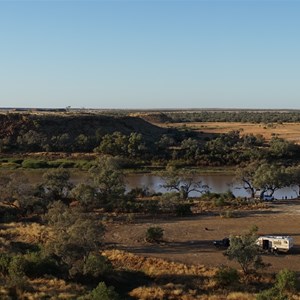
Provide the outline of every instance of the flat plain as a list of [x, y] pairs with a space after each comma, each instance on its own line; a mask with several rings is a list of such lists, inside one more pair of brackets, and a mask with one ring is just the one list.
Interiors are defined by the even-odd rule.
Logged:
[[233, 130], [239, 130], [241, 135], [249, 134], [253, 134], [255, 135], [260, 134], [268, 141], [274, 136], [285, 139], [289, 141], [292, 141], [298, 144], [300, 143], [300, 123], [284, 123], [280, 124], [276, 123], [265, 124], [233, 122], [188, 122], [186, 123], [177, 123], [159, 124], [159, 126], [165, 126], [171, 128], [189, 128], [193, 130], [198, 132], [202, 132], [206, 135], [212, 134], [227, 133]]
[[[277, 255], [267, 253], [263, 254], [263, 262], [271, 264], [265, 271], [276, 272], [286, 267], [291, 270], [298, 271], [300, 267], [300, 200], [296, 199], [281, 201], [278, 200], [271, 203], [267, 203], [265, 207], [255, 210], [242, 210], [237, 213], [237, 218], [222, 218], [217, 212], [203, 213], [187, 218], [142, 219], [137, 219], [130, 223], [119, 223], [108, 224], [105, 241], [110, 247], [128, 251], [143, 256], [156, 257], [187, 264], [205, 265], [207, 267], [218, 267], [222, 265], [227, 265], [238, 268], [236, 263], [228, 260], [224, 253], [224, 249], [217, 248], [213, 245], [213, 241], [232, 235], [238, 235], [247, 231], [254, 225], [258, 226], [258, 235], [288, 235], [293, 237], [295, 245], [289, 253], [281, 253]], [[164, 229], [164, 242], [157, 244], [151, 244], [146, 242], [144, 238], [146, 230], [151, 226], [158, 226]]]

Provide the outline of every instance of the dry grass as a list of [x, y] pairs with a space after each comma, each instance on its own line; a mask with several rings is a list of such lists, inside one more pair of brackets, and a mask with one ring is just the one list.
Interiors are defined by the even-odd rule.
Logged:
[[147, 286], [140, 286], [130, 291], [129, 295], [137, 299], [146, 300], [172, 299], [175, 300], [192, 300], [196, 299], [207, 300], [228, 299], [235, 300], [239, 299], [244, 300], [251, 300], [256, 298], [254, 294], [239, 292], [230, 292], [219, 289], [214, 278], [217, 268], [207, 268], [200, 265], [188, 265], [169, 261], [157, 258], [152, 258], [144, 257], [123, 251], [117, 250], [107, 250], [101, 253], [106, 256], [112, 263], [116, 269], [141, 271], [155, 280]]
[[279, 137], [300, 144], [300, 123], [294, 123], [272, 124], [254, 124], [250, 123], [230, 122], [193, 122], [189, 123], [176, 123], [164, 125], [163, 123], [159, 125], [164, 126], [175, 128], [180, 128], [184, 126], [186, 128], [190, 128], [196, 131], [200, 131], [206, 134], [219, 133], [226, 133], [233, 130], [239, 130], [241, 133], [241, 135], [249, 134], [251, 133], [255, 135], [260, 134], [268, 141], [275, 135]]
[[136, 271], [141, 271], [147, 275], [151, 276], [168, 275], [183, 275], [200, 276], [211, 277], [215, 275], [217, 268], [207, 268], [202, 265], [187, 265], [182, 263], [169, 261], [163, 259], [152, 257], [145, 257], [136, 255], [128, 252], [117, 250], [105, 250], [102, 254], [108, 258], [116, 268], [121, 269], [128, 269]]
[[[55, 300], [62, 299], [76, 299], [87, 292], [84, 287], [77, 284], [71, 283], [67, 283], [63, 280], [54, 278], [42, 278], [40, 279], [28, 280], [27, 283], [26, 291], [18, 291], [18, 299], [34, 300], [47, 299], [51, 299]], [[6, 285], [6, 282], [2, 279], [0, 289], [0, 300], [10, 300], [15, 298], [10, 297], [9, 289]]]
[[50, 233], [49, 229], [45, 226], [37, 223], [29, 223], [13, 222], [4, 225], [3, 229], [0, 230], [0, 235], [4, 234], [7, 236], [14, 237], [13, 240], [16, 241], [24, 242], [34, 244], [40, 243], [44, 243], [49, 237]]
[[30, 286], [34, 289], [34, 293], [24, 293], [24, 296], [29, 300], [35, 300], [42, 299], [44, 296], [48, 299], [76, 299], [77, 297], [86, 293], [85, 289], [81, 286], [76, 284], [70, 283], [66, 283], [64, 280], [52, 278], [54, 279], [37, 279], [30, 281]]
[[162, 299], [160, 300], [168, 299], [179, 300], [177, 299], [186, 300], [202, 299], [200, 295], [197, 295], [197, 291], [195, 290], [189, 290], [187, 293], [180, 285], [168, 284], [166, 286], [160, 287], [155, 286], [151, 287], [139, 287], [130, 292], [129, 295], [138, 299], [145, 300], [151, 300], [158, 299], [156, 300]]

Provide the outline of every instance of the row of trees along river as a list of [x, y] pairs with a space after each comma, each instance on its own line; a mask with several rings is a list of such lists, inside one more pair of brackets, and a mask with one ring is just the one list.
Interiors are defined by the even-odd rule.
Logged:
[[[128, 174], [122, 177], [126, 193], [133, 189], [137, 189], [141, 190], [146, 194], [165, 193], [169, 191], [173, 191], [187, 194], [183, 197], [197, 197], [206, 192], [219, 193], [224, 193], [230, 191], [237, 197], [258, 197], [260, 193], [264, 193], [268, 195], [273, 195], [275, 199], [296, 198], [299, 196], [300, 186], [300, 167], [281, 167], [274, 164], [263, 163], [253, 163], [236, 169], [235, 173], [213, 173], [200, 175], [197, 173], [187, 169], [177, 169], [173, 167], [167, 167], [165, 171], [153, 174], [149, 173], [144, 173]], [[9, 176], [23, 178], [24, 183], [25, 181], [36, 184], [40, 183], [46, 170], [41, 169], [37, 170], [10, 171], [4, 170], [0, 171], [1, 176]], [[75, 185], [85, 182], [90, 176], [90, 172], [77, 170], [73, 170], [69, 172], [70, 174], [70, 182]], [[117, 171], [122, 174], [121, 170]]]

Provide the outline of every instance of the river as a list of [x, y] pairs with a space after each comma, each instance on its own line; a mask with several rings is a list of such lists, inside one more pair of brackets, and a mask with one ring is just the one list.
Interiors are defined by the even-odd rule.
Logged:
[[[235, 179], [233, 175], [217, 174], [206, 174], [204, 175], [200, 175], [194, 178], [197, 181], [201, 181], [202, 184], [208, 185], [210, 192], [214, 192], [219, 193], [226, 192], [230, 190], [236, 197], [248, 197], [251, 195], [245, 191]], [[149, 192], [167, 192], [162, 186], [164, 184], [164, 180], [161, 177], [150, 174], [133, 174], [126, 177], [126, 182], [128, 190], [129, 189], [137, 187], [144, 188], [148, 188]], [[287, 197], [288, 199], [297, 197], [297, 195], [295, 187], [287, 187], [275, 191], [274, 196], [275, 199], [281, 199]], [[199, 194], [201, 193], [193, 192], [189, 195], [193, 197], [201, 195]]]
[[[195, 181], [201, 181], [203, 184], [208, 185], [210, 192], [220, 193], [230, 191], [237, 197], [249, 197], [250, 195], [238, 184], [233, 175], [219, 174], [206, 174], [202, 175], [195, 176]], [[149, 192], [161, 192], [163, 193], [167, 191], [162, 187], [165, 182], [161, 177], [153, 174], [146, 173], [144, 174], [126, 174], [125, 178], [126, 188], [128, 191], [134, 188], [147, 188]], [[1, 169], [0, 174], [14, 174], [14, 176], [20, 177], [25, 181], [36, 183], [41, 181], [42, 175], [47, 170], [24, 170], [14, 171]], [[275, 191], [274, 195], [275, 199], [281, 199], [287, 197], [288, 199], [297, 197], [296, 188], [294, 187], [287, 187]], [[75, 184], [81, 182], [86, 182], [87, 172], [79, 171], [71, 171], [71, 181]], [[193, 197], [201, 195], [200, 193], [194, 192], [189, 195]]]

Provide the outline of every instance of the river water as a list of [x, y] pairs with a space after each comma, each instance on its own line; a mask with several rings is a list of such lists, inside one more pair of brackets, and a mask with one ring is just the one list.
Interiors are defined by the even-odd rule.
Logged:
[[[235, 179], [233, 175], [217, 174], [206, 174], [204, 175], [200, 175], [194, 178], [197, 181], [201, 181], [202, 184], [208, 185], [210, 192], [214, 192], [219, 193], [226, 192], [230, 190], [236, 197], [248, 197], [251, 195], [245, 191]], [[128, 190], [129, 189], [137, 187], [144, 188], [148, 188], [149, 192], [161, 192], [163, 193], [167, 191], [161, 186], [164, 184], [164, 180], [161, 177], [149, 174], [134, 174], [126, 177], [126, 182]], [[286, 197], [289, 199], [297, 197], [297, 195], [295, 187], [287, 187], [275, 191], [274, 196], [275, 199], [282, 199]], [[193, 197], [201, 195], [199, 194], [201, 193], [193, 192], [189, 195]]]
[[[219, 174], [207, 174], [203, 175], [195, 176], [195, 181], [201, 181], [202, 184], [208, 185], [210, 192], [222, 193], [223, 192], [232, 191], [235, 196], [246, 197], [250, 196], [236, 181], [233, 175]], [[167, 191], [162, 187], [165, 182], [160, 176], [146, 173], [147, 174], [127, 174], [125, 177], [126, 188], [128, 191], [134, 188], [147, 188], [149, 192], [156, 193], [161, 192], [163, 193]], [[41, 181], [42, 174], [47, 171], [41, 170], [16, 171], [8, 170], [1, 170], [0, 175], [9, 174], [14, 174], [14, 176], [22, 177], [22, 180], [37, 183]], [[287, 197], [288, 199], [297, 197], [296, 188], [294, 187], [288, 187], [275, 191], [274, 195], [275, 199], [281, 199]], [[88, 174], [87, 172], [79, 171], [71, 171], [71, 181], [75, 184], [86, 181]], [[200, 193], [194, 192], [189, 195], [193, 197], [201, 195]]]

